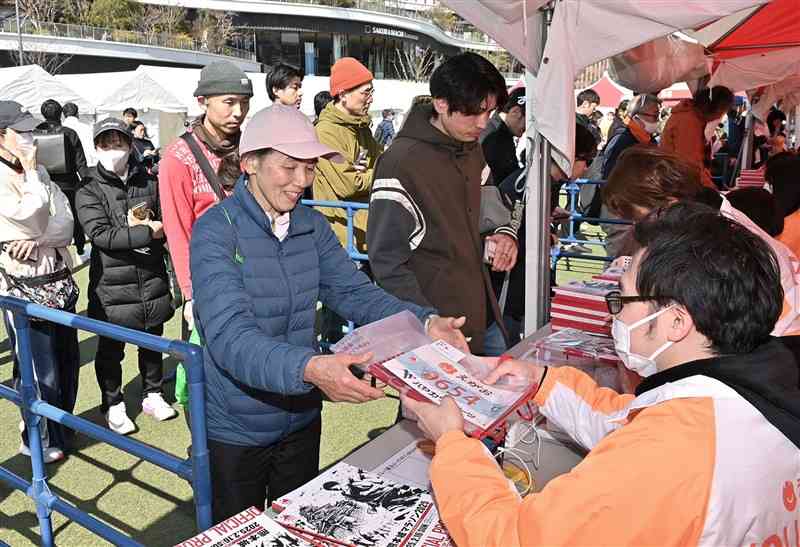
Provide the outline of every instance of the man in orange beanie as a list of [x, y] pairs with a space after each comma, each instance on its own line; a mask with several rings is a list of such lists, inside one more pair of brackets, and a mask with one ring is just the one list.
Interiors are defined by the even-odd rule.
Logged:
[[[345, 57], [338, 60], [331, 69], [330, 90], [333, 100], [320, 114], [316, 129], [320, 141], [344, 156], [345, 162], [339, 164], [323, 159], [316, 166], [317, 175], [314, 184], [314, 198], [318, 200], [350, 201], [368, 203], [371, 190], [375, 163], [383, 148], [374, 138], [371, 132], [368, 112], [373, 99], [373, 74], [355, 58]], [[344, 209], [320, 208], [321, 212], [327, 217], [343, 246], [347, 247], [346, 235], [347, 215]], [[366, 209], [357, 213], [354, 218], [354, 249], [364, 253], [367, 221]]]
[[[368, 112], [373, 99], [373, 74], [355, 58], [345, 57], [338, 60], [331, 69], [330, 90], [333, 99], [320, 114], [316, 129], [320, 142], [340, 153], [344, 158], [344, 163], [334, 163], [323, 158], [317, 163], [313, 191], [314, 199], [321, 200], [359, 202], [368, 203], [372, 188], [374, 168], [378, 157], [383, 151], [383, 147], [374, 139], [370, 125], [371, 121]], [[346, 209], [320, 208], [331, 224], [338, 239], [347, 250], [366, 253], [367, 210], [358, 210], [353, 218], [353, 234], [352, 247], [348, 249], [347, 232], [347, 213]], [[344, 320], [331, 310], [323, 307], [321, 329], [323, 341], [333, 343], [341, 339]]]

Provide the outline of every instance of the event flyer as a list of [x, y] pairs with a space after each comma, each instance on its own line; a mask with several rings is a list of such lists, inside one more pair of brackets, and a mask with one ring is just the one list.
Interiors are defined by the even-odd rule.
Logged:
[[314, 545], [293, 534], [270, 518], [256, 507], [251, 507], [199, 534], [176, 545], [175, 547], [278, 547], [310, 547]]
[[441, 539], [443, 529], [432, 498], [425, 489], [388, 480], [376, 474], [367, 472], [345, 463], [338, 463], [309, 483], [273, 503], [273, 509], [279, 512], [276, 520], [290, 529], [355, 547], [409, 547], [427, 545], [450, 545], [449, 538]]
[[452, 396], [463, 413], [466, 420], [482, 430], [487, 430], [504, 417], [521, 400], [521, 393], [484, 384], [478, 380], [460, 363], [466, 356], [445, 342], [437, 341], [403, 354], [382, 364], [386, 369], [431, 402], [438, 403], [446, 396]]

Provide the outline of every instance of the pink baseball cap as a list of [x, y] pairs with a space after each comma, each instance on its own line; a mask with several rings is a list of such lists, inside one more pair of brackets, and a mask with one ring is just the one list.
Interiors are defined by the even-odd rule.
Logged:
[[341, 164], [344, 160], [342, 155], [320, 142], [317, 136], [313, 125], [306, 117], [295, 108], [282, 105], [273, 105], [258, 112], [247, 124], [240, 139], [239, 150], [240, 155], [257, 150], [274, 149], [291, 157], [299, 159], [309, 159], [322, 157]]

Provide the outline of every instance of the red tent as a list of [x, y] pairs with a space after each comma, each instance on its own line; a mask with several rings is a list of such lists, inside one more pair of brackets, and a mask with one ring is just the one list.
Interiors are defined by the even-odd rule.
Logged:
[[586, 89], [591, 89], [598, 93], [601, 101], [599, 106], [603, 108], [616, 108], [623, 99], [628, 98], [632, 98], [633, 94], [632, 91], [618, 84], [611, 79], [606, 71], [603, 77]]
[[[731, 59], [756, 54], [762, 54], [787, 48], [800, 46], [800, 18], [797, 13], [800, 8], [799, 0], [774, 0], [767, 4], [757, 7], [738, 21], [731, 21], [732, 27], [713, 42], [708, 44], [708, 48], [717, 59]], [[722, 21], [711, 26], [719, 25]]]

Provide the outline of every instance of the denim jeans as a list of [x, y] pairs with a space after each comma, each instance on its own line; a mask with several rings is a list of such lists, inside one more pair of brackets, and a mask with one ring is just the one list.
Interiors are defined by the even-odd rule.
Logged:
[[496, 322], [493, 322], [487, 329], [485, 336], [484, 346], [484, 350], [483, 354], [486, 356], [501, 356], [508, 348], [502, 331]]
[[[69, 413], [73, 412], [78, 391], [80, 356], [77, 332], [72, 328], [48, 322], [31, 320], [30, 325], [31, 352], [36, 383], [42, 400]], [[46, 423], [47, 445], [65, 450], [68, 438], [71, 437], [71, 431], [57, 423], [43, 418]], [[14, 359], [13, 374], [15, 389], [19, 389], [21, 385], [21, 376], [18, 368], [16, 331], [11, 313], [6, 311], [4, 319]], [[22, 433], [23, 442], [28, 446], [27, 430]], [[74, 309], [65, 311], [74, 313]]]

